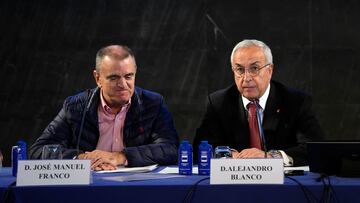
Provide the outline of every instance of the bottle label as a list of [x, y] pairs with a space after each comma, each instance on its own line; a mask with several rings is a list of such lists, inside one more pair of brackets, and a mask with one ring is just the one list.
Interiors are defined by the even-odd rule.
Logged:
[[179, 168], [179, 174], [190, 175], [192, 174], [192, 149], [190, 144], [182, 145], [181, 143], [179, 150], [178, 164]]
[[206, 151], [202, 151], [200, 157], [200, 162], [203, 163], [207, 163], [208, 161], [208, 153]]
[[209, 175], [210, 173], [210, 161], [212, 157], [212, 149], [211, 145], [207, 144], [200, 144], [199, 148], [198, 163], [199, 174], [202, 175]]

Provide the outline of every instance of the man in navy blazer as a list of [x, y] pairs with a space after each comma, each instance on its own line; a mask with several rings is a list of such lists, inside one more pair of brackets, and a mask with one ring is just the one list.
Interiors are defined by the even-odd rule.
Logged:
[[[214, 147], [219, 146], [229, 146], [232, 150], [232, 158], [246, 158], [265, 157], [265, 152], [267, 157], [282, 157], [286, 166], [307, 164], [307, 158], [306, 141], [317, 140], [323, 138], [323, 132], [312, 108], [312, 101], [310, 96], [300, 91], [288, 88], [278, 82], [272, 80], [273, 66], [271, 50], [265, 43], [257, 40], [243, 40], [234, 47], [231, 56], [231, 61], [232, 69], [234, 74], [235, 84], [227, 88], [215, 92], [209, 95], [207, 99], [207, 106], [206, 111], [199, 128], [197, 129], [194, 141], [194, 146], [195, 152], [201, 140], [208, 140]], [[266, 148], [256, 148], [250, 146], [250, 139], [247, 104], [255, 100], [258, 101], [259, 114], [261, 118], [264, 137], [263, 143]]]
[[98, 87], [67, 98], [64, 103], [63, 108], [30, 148], [30, 157], [36, 159], [41, 158], [43, 145], [56, 144], [61, 145], [64, 158], [90, 159], [92, 170], [112, 170], [121, 165], [132, 166], [141, 166], [154, 164], [167, 165], [175, 164], [177, 160], [178, 135], [174, 127], [172, 117], [165, 104], [163, 97], [159, 94], [135, 86], [135, 76], [137, 68], [134, 55], [128, 47], [120, 45], [112, 45], [100, 49], [96, 56], [96, 69], [92, 71]]

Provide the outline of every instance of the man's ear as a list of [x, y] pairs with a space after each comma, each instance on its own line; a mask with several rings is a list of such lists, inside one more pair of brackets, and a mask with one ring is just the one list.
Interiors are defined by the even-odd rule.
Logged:
[[274, 65], [272, 63], [270, 68], [269, 66], [269, 72], [271, 76], [273, 73]]
[[97, 69], [93, 70], [93, 75], [96, 82], [99, 87], [101, 87], [100, 74], [95, 70]]

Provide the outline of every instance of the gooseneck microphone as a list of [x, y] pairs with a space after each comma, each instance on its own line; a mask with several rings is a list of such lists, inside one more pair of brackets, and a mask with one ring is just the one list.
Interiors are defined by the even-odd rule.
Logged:
[[79, 147], [82, 134], [84, 123], [85, 118], [88, 111], [89, 110], [92, 103], [94, 99], [93, 99], [95, 95], [100, 88], [98, 87], [96, 87], [93, 91], [91, 95], [90, 96], [89, 100], [87, 101], [87, 105], [85, 105], [85, 108], [84, 108], [82, 117], [79, 131], [77, 142], [76, 148], [77, 152], [77, 155], [79, 155]]
[[263, 128], [262, 123], [261, 115], [260, 110], [261, 107], [260, 106], [258, 101], [256, 99], [254, 102], [256, 107], [256, 111], [258, 123], [259, 132], [261, 141], [262, 149], [264, 150], [265, 154], [265, 158], [267, 158], [267, 150], [265, 137]]

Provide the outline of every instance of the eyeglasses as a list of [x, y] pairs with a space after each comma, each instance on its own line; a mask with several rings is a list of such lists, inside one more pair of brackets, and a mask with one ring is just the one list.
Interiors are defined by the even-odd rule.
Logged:
[[246, 71], [247, 71], [250, 76], [253, 77], [257, 76], [258, 75], [260, 70], [272, 64], [269, 64], [271, 63], [267, 64], [261, 67], [254, 65], [253, 65], [246, 69], [247, 68], [241, 67], [234, 67], [232, 68], [234, 72], [237, 76], [242, 77], [244, 76]]

